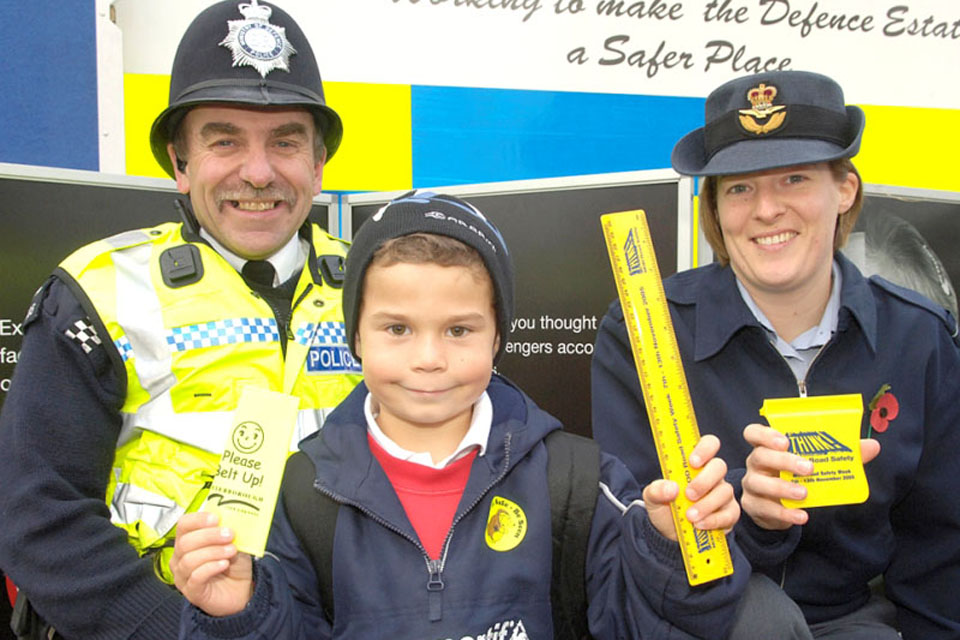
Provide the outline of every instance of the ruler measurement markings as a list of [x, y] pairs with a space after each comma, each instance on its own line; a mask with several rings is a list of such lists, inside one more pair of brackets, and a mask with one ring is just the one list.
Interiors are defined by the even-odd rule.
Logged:
[[700, 439], [695, 416], [652, 245], [643, 211], [606, 214], [600, 218], [625, 318], [629, 337], [663, 475], [680, 486], [680, 494], [671, 507], [689, 583], [695, 585], [728, 575], [734, 571], [723, 531], [704, 531], [697, 529], [684, 516], [691, 503], [684, 495], [684, 489], [697, 474], [689, 467], [687, 451]]

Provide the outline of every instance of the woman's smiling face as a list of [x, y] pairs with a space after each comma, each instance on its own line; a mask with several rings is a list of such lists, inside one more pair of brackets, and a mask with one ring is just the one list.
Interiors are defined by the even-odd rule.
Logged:
[[738, 278], [752, 295], [763, 292], [768, 294], [785, 293], [812, 287], [829, 287], [835, 234], [839, 215], [851, 208], [857, 193], [858, 177], [851, 171], [841, 181], [837, 179], [827, 163], [773, 169], [749, 174], [723, 176], [718, 179], [716, 197], [718, 218], [731, 266]]

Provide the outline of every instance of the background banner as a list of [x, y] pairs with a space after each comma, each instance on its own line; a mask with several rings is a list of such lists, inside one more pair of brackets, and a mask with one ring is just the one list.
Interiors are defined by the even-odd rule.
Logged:
[[[671, 146], [685, 133], [703, 123], [703, 98], [724, 80], [754, 72], [779, 69], [817, 70], [839, 80], [848, 102], [865, 108], [867, 129], [857, 166], [869, 182], [930, 189], [960, 190], [960, 175], [951, 169], [951, 149], [960, 145], [960, 86], [944, 75], [945, 63], [960, 59], [960, 5], [929, 0], [654, 0], [285, 0], [280, 4], [297, 19], [310, 39], [325, 82], [328, 101], [344, 118], [345, 142], [324, 175], [326, 190], [367, 191], [668, 168]], [[126, 172], [138, 175], [162, 176], [146, 145], [150, 123], [166, 103], [170, 64], [180, 35], [207, 0], [169, 0], [163, 3], [115, 0], [115, 26], [121, 35]]]
[[[900, 106], [960, 108], [960, 88], [944, 79], [942, 66], [934, 62], [960, 59], [960, 5], [937, 0], [560, 0], [285, 0], [279, 4], [299, 21], [312, 44], [325, 80], [355, 82], [702, 97], [712, 87], [734, 76], [777, 69], [824, 70], [844, 87], [849, 101]], [[124, 65], [127, 73], [167, 74], [180, 35], [205, 1], [170, 0], [160, 3], [120, 0], [114, 3], [124, 36]]]

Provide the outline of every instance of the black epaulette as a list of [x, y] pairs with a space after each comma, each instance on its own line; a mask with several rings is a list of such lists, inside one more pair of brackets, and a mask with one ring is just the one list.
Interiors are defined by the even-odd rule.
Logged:
[[54, 276], [50, 276], [36, 291], [28, 308], [21, 328], [24, 329], [39, 317], [43, 302], [51, 285], [54, 280]]

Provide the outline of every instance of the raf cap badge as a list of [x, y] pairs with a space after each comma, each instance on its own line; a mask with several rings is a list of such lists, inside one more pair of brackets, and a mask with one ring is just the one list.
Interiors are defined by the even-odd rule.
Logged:
[[[786, 116], [786, 105], [772, 105], [773, 101], [779, 91], [775, 87], [760, 83], [758, 87], [751, 88], [747, 93], [747, 97], [753, 108], [739, 110], [739, 120], [742, 127], [746, 130], [757, 135], [762, 135], [778, 129], [783, 123]], [[766, 120], [769, 116], [768, 122], [757, 122]]]
[[258, 4], [256, 0], [251, 3], [238, 4], [238, 9], [246, 19], [228, 21], [229, 33], [219, 45], [230, 48], [233, 56], [233, 66], [252, 66], [265, 78], [269, 72], [278, 69], [289, 72], [289, 56], [297, 53], [286, 38], [285, 28], [268, 23], [272, 12], [272, 7]]

